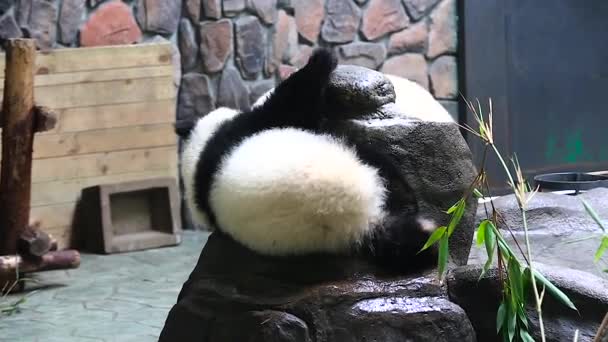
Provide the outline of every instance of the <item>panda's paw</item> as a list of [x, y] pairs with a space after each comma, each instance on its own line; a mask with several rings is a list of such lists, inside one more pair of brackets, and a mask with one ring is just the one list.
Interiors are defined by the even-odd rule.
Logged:
[[418, 217], [417, 220], [416, 220], [419, 226], [422, 231], [428, 234], [432, 234], [439, 227], [437, 223], [433, 220], [421, 217]]
[[308, 62], [305, 67], [307, 69], [306, 72], [311, 74], [322, 79], [328, 78], [331, 72], [335, 70], [338, 64], [337, 58], [333, 52], [329, 49], [323, 48], [316, 48], [313, 52]]

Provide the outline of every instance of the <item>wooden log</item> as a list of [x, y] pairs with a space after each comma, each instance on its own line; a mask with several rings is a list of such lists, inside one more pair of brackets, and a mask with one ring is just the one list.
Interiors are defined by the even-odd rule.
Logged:
[[55, 270], [64, 269], [71, 269], [78, 268], [80, 264], [80, 253], [75, 250], [65, 250], [61, 251], [50, 252], [35, 260], [24, 259], [19, 255], [10, 255], [0, 256], [0, 274], [8, 274], [15, 273], [17, 270], [21, 273], [28, 273]]
[[28, 225], [30, 207], [32, 154], [34, 131], [34, 96], [33, 92], [36, 49], [34, 39], [11, 39], [7, 42], [5, 82], [2, 111], [2, 159], [0, 175], [0, 255], [15, 254], [17, 250], [17, 241], [21, 232]]

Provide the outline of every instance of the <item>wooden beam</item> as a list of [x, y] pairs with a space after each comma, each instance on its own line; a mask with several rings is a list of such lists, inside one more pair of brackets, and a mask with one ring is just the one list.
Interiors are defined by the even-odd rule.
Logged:
[[30, 197], [31, 193], [32, 154], [35, 123], [34, 116], [34, 76], [36, 49], [34, 39], [11, 39], [7, 42], [5, 82], [2, 111], [2, 161], [0, 175], [0, 254], [15, 254], [17, 250], [17, 242], [20, 234], [29, 224]]
[[40, 258], [33, 260], [25, 259], [18, 255], [12, 255], [0, 256], [0, 275], [5, 274], [13, 274], [17, 270], [21, 273], [28, 273], [45, 271], [63, 269], [69, 269], [78, 268], [80, 264], [80, 253], [75, 250], [65, 250], [61, 251], [52, 251], [45, 254]]

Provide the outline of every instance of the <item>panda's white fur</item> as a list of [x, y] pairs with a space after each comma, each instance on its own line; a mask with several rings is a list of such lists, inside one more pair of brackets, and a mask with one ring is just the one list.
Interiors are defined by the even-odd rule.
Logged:
[[186, 203], [195, 222], [199, 225], [210, 228], [210, 224], [206, 213], [199, 210], [195, 210], [195, 191], [194, 180], [196, 167], [198, 159], [206, 144], [220, 124], [238, 115], [237, 111], [226, 107], [222, 107], [209, 113], [202, 119], [198, 120], [189, 137], [184, 144], [181, 159], [181, 173], [184, 184], [184, 188], [186, 197]]
[[[271, 255], [283, 255], [319, 252], [345, 252], [360, 241], [375, 227], [379, 226], [383, 218], [383, 206], [385, 198], [385, 188], [382, 180], [375, 169], [362, 163], [353, 151], [333, 136], [316, 134], [293, 128], [266, 130], [246, 139], [225, 157], [216, 176], [210, 196], [210, 201], [219, 226], [236, 240], [256, 251]], [[182, 158], [182, 171], [186, 192], [187, 206], [195, 209], [193, 179], [199, 155], [208, 139], [222, 122], [238, 114], [231, 109], [220, 108], [200, 119], [185, 146]], [[191, 210], [196, 223], [208, 226], [207, 216], [199, 210]]]
[[[396, 96], [394, 104], [397, 108], [396, 112], [402, 114], [408, 118], [412, 118], [424, 121], [435, 122], [445, 122], [450, 123], [456, 121], [449, 113], [424, 87], [415, 82], [405, 78], [389, 74], [383, 75], [393, 84]], [[269, 97], [272, 93], [273, 89], [271, 89], [258, 98], [253, 105], [255, 107], [262, 105]]]
[[398, 108], [398, 112], [403, 114], [409, 117], [418, 119], [423, 121], [440, 122], [454, 122], [453, 118], [449, 113], [424, 87], [413, 81], [397, 76], [388, 74], [384, 74], [390, 81], [393, 84], [396, 96], [395, 104]]

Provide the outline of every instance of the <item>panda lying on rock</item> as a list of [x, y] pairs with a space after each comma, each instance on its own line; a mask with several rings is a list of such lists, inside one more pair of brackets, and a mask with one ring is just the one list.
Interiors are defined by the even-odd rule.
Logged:
[[[353, 254], [366, 257], [384, 267], [399, 270], [408, 270], [428, 266], [436, 261], [436, 249], [431, 249], [418, 253], [436, 227], [436, 223], [421, 216], [412, 190], [397, 194], [389, 188], [386, 179], [400, 179], [402, 189], [409, 187], [383, 152], [371, 150], [363, 144], [349, 142], [348, 138], [333, 135], [322, 128], [324, 120], [332, 120], [332, 114], [323, 110], [331, 99], [324, 96], [330, 76], [337, 65], [336, 58], [328, 49], [316, 49], [307, 64], [262, 97], [250, 111], [239, 112], [222, 107], [201, 118], [187, 129], [178, 129], [178, 133], [186, 138], [182, 155], [181, 165], [187, 204], [196, 223], [205, 226], [215, 228], [217, 234], [226, 234], [239, 243], [260, 254], [274, 256], [288, 256], [324, 253]], [[397, 95], [396, 106], [405, 106], [403, 95], [427, 106], [426, 111], [437, 121], [450, 121], [451, 117], [424, 89], [407, 80], [391, 77]]]

